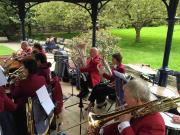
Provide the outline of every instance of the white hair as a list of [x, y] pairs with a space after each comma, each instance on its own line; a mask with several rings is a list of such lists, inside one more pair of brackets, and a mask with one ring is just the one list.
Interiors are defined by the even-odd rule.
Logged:
[[151, 101], [150, 100], [150, 88], [147, 86], [149, 85], [142, 80], [140, 79], [134, 79], [128, 82], [128, 83], [124, 85], [124, 90], [128, 89], [130, 93], [135, 99], [139, 99], [145, 102]]
[[99, 52], [99, 49], [96, 47], [92, 47], [91, 50], [95, 50], [95, 51]]
[[28, 46], [29, 45], [27, 41], [22, 41], [21, 44], [22, 46], [22, 44]]

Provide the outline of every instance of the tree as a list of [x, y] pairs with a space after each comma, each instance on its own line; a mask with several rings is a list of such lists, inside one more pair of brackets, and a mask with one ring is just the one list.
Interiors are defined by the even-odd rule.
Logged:
[[35, 19], [39, 25], [44, 26], [61, 26], [68, 29], [69, 32], [74, 28], [84, 29], [85, 27], [87, 30], [88, 24], [89, 26], [90, 18], [88, 12], [86, 11], [81, 7], [74, 4], [65, 3], [59, 2], [48, 2], [50, 3], [45, 3], [38, 5], [33, 8], [35, 11]]
[[163, 1], [157, 0], [117, 0], [116, 3], [116, 9], [120, 9], [119, 10], [120, 17], [119, 18], [123, 20], [126, 24], [129, 24], [135, 29], [136, 33], [136, 42], [140, 42], [140, 38], [141, 30], [144, 26], [148, 26], [154, 19], [162, 18], [163, 14], [163, 13], [165, 10], [165, 8], [162, 2]]
[[12, 33], [7, 31], [10, 31], [8, 30], [12, 31], [14, 31], [10, 29], [14, 29], [16, 24], [18, 23], [18, 18], [14, 10], [8, 5], [0, 2], [0, 33], [1, 33], [5, 36], [9, 38], [9, 33]]

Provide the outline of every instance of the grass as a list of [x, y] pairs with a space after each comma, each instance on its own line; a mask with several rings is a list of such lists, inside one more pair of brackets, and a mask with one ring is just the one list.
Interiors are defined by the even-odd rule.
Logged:
[[4, 45], [0, 44], [0, 56], [7, 55], [11, 55], [13, 52], [13, 50], [9, 48]]
[[[139, 63], [148, 64], [152, 67], [157, 69], [161, 67], [162, 65], [163, 58], [165, 46], [166, 36], [167, 30], [167, 26], [161, 26], [159, 27], [147, 27], [142, 29], [141, 34], [141, 42], [139, 43], [135, 43], [135, 30], [133, 29], [114, 29], [112, 30], [112, 34], [123, 39], [119, 42], [120, 50], [124, 57], [123, 62], [127, 64], [128, 63]], [[169, 62], [169, 68], [172, 69], [176, 70], [180, 70], [180, 26], [176, 25], [175, 27], [173, 39], [172, 48], [170, 57]]]

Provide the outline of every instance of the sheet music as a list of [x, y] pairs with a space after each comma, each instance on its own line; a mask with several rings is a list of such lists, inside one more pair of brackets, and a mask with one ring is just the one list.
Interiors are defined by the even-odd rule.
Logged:
[[0, 67], [0, 86], [6, 85], [7, 83], [7, 79], [4, 74], [2, 69]]
[[36, 91], [36, 93], [42, 106], [46, 112], [47, 114], [48, 116], [54, 108], [55, 106], [52, 101], [48, 93], [47, 89], [45, 85], [43, 85], [40, 89]]

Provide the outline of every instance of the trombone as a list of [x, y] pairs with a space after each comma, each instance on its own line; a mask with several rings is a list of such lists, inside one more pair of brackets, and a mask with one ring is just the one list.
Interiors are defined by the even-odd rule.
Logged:
[[172, 99], [173, 98], [167, 98], [165, 97], [163, 98], [149, 102], [145, 103], [145, 104], [133, 107], [123, 110], [118, 111], [111, 113], [100, 115], [95, 114], [90, 112], [88, 117], [89, 125], [95, 128], [101, 127], [102, 126], [108, 122], [121, 116], [125, 114], [131, 113], [132, 117], [132, 118], [136, 118], [144, 116], [148, 114], [154, 113], [157, 112], [162, 112], [167, 111], [174, 108], [177, 108], [179, 103], [180, 103], [180, 97]]

